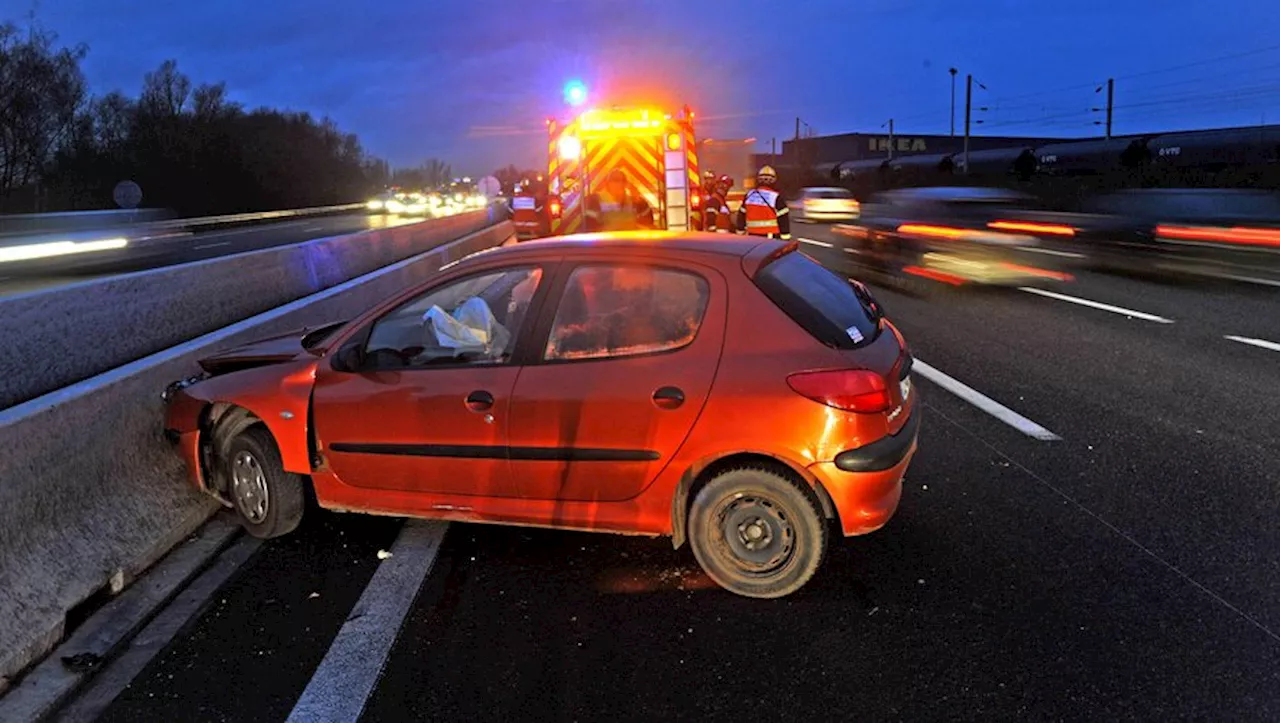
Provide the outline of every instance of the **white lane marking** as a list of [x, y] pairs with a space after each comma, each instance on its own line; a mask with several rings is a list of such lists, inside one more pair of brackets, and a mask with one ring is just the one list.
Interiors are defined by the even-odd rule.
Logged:
[[1225, 335], [1224, 338], [1233, 341], [1248, 345], [1273, 351], [1280, 352], [1280, 343], [1273, 342], [1265, 340], [1247, 337], [1243, 337], [1234, 335]]
[[391, 549], [391, 556], [381, 563], [290, 714], [286, 723], [357, 722], [378, 680], [405, 618], [422, 584], [433, 566], [447, 528], [448, 523], [413, 520], [405, 524]]
[[917, 372], [925, 378], [1028, 436], [1045, 441], [1062, 440], [1060, 436], [944, 373], [932, 367], [918, 358], [914, 358], [912, 373]]
[[221, 555], [129, 642], [127, 648], [88, 684], [57, 716], [57, 720], [67, 723], [90, 723], [100, 718], [102, 714], [147, 666], [207, 604], [209, 599], [247, 562], [262, 545], [262, 540], [244, 536]]
[[1200, 271], [1201, 274], [1216, 278], [1238, 281], [1246, 283], [1276, 287], [1280, 287], [1280, 280], [1262, 278], [1218, 272]]
[[1019, 246], [1018, 248], [1023, 251], [1076, 259], [1082, 259], [1086, 257], [1083, 253], [1068, 252], [1045, 248], [1026, 246]]
[[827, 242], [810, 239], [807, 238], [797, 237], [797, 240], [804, 243], [826, 248], [833, 248], [834, 244]]
[[227, 241], [215, 243], [198, 245], [193, 247], [193, 250], [199, 250], [215, 248], [226, 246], [230, 245], [233, 242]]
[[1058, 293], [1030, 287], [1017, 287], [1020, 291], [1106, 311], [1125, 316], [1158, 323], [1171, 324], [1174, 320], [1139, 311]]
[[318, 231], [322, 231], [327, 228], [324, 226], [314, 226], [304, 230], [305, 233], [310, 233]]

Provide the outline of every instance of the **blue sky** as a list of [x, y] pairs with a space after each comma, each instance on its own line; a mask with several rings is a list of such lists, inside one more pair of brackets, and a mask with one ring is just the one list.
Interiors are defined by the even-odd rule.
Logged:
[[569, 78], [585, 79], [597, 99], [687, 102], [699, 113], [701, 137], [757, 137], [765, 150], [771, 137], [791, 137], [797, 114], [818, 133], [875, 131], [892, 116], [899, 134], [948, 132], [951, 66], [959, 68], [958, 103], [963, 104], [963, 75], [970, 72], [989, 90], [975, 93], [975, 104], [989, 107], [975, 132], [1014, 135], [1089, 135], [1097, 132], [1098, 84], [1117, 78], [1115, 132], [1280, 122], [1280, 17], [1273, 0], [847, 0], [701, 2], [694, 0], [432, 0], [391, 2], [340, 0], [0, 0], [0, 18], [21, 22], [34, 9], [37, 21], [67, 42], [89, 45], [85, 69], [94, 91], [138, 91], [143, 74], [170, 57], [196, 82], [226, 81], [231, 98], [250, 106], [267, 105], [327, 115], [360, 136], [367, 150], [402, 166], [439, 156], [463, 173], [480, 174], [505, 164], [540, 165], [545, 151], [542, 118], [562, 111], [560, 89]]

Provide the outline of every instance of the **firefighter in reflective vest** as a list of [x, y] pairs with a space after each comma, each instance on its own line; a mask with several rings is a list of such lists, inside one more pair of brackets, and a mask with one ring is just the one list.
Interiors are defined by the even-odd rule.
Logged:
[[704, 203], [705, 230], [710, 232], [731, 233], [733, 229], [734, 221], [726, 200], [729, 192], [733, 185], [733, 179], [727, 175], [722, 175], [714, 184]]
[[643, 196], [630, 187], [625, 174], [618, 168], [608, 174], [604, 188], [586, 197], [584, 207], [585, 227], [588, 232], [599, 231], [634, 230], [653, 227], [653, 214], [650, 206]]
[[776, 190], [777, 178], [776, 173], [771, 166], [765, 165], [757, 172], [756, 187], [747, 192], [737, 212], [736, 225], [737, 230], [750, 235], [787, 240], [791, 239], [789, 210], [781, 194]]

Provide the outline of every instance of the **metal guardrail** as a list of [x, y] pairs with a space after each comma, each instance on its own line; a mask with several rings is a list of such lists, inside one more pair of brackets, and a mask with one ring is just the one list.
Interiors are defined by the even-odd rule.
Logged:
[[146, 224], [148, 228], [197, 228], [215, 225], [223, 225], [243, 223], [252, 223], [301, 217], [331, 214], [366, 209], [366, 203], [353, 203], [340, 205], [276, 211], [244, 213], [218, 216], [168, 220]]
[[188, 218], [171, 218], [173, 212], [161, 209], [143, 209], [127, 211], [94, 211], [0, 216], [0, 237], [19, 238], [122, 228], [159, 230], [182, 229], [200, 229], [221, 225], [246, 224], [347, 212], [365, 209], [363, 202], [342, 205]]

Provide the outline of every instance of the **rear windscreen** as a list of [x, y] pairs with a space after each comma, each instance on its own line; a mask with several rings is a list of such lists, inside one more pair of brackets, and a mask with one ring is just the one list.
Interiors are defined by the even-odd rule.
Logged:
[[818, 191], [812, 192], [811, 198], [822, 199], [848, 199], [852, 198], [852, 193], [846, 190], [840, 189], [827, 189]]
[[821, 342], [834, 348], [851, 349], [873, 341], [879, 333], [879, 323], [866, 308], [848, 279], [832, 272], [801, 252], [791, 252], [767, 265], [756, 275], [755, 282], [767, 297], [798, 324]]

